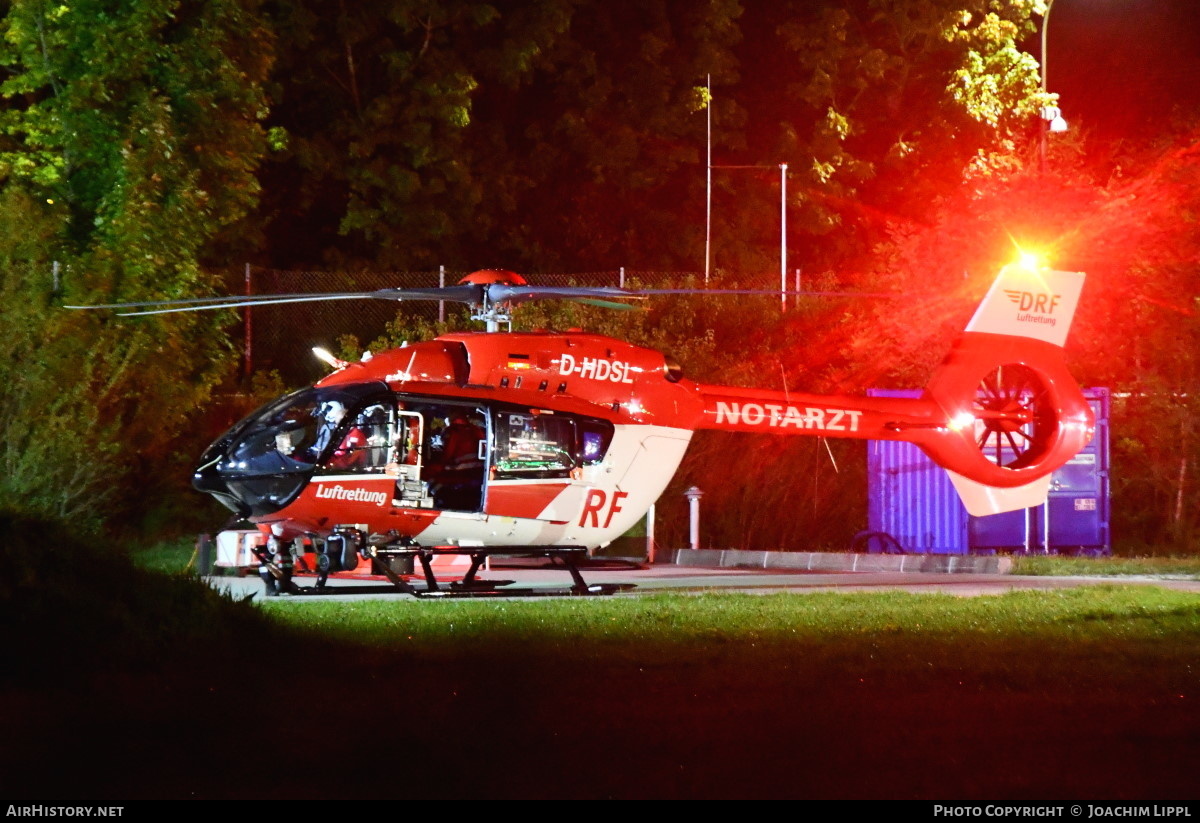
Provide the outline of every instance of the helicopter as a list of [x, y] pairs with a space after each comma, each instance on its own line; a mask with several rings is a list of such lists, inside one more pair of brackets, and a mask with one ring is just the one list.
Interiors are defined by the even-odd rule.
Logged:
[[[585, 332], [512, 332], [511, 309], [528, 300], [567, 299], [628, 309], [628, 301], [678, 291], [534, 286], [514, 272], [492, 269], [475, 272], [452, 287], [161, 301], [66, 308], [119, 308], [136, 315], [334, 299], [445, 300], [466, 302], [487, 331], [453, 333], [344, 361], [314, 349], [334, 370], [313, 384], [268, 403], [222, 434], [202, 455], [192, 484], [258, 529], [265, 544], [255, 550], [268, 594], [300, 591], [291, 579], [296, 561], [316, 570], [318, 591], [333, 573], [353, 571], [364, 561], [412, 596], [449, 596], [497, 593], [501, 586], [476, 577], [489, 556], [541, 556], [563, 561], [572, 576], [571, 594], [611, 593], [613, 586], [588, 586], [578, 568], [579, 560], [616, 539], [642, 518], [670, 482], [696, 430], [910, 441], [947, 471], [968, 512], [983, 516], [1033, 506], [1045, 501], [1052, 473], [1088, 444], [1094, 430], [1093, 412], [1066, 366], [1063, 349], [1085, 275], [1013, 263], [1003, 268], [919, 398], [874, 398], [720, 386], [692, 381], [667, 354]], [[430, 561], [449, 554], [471, 558], [468, 572], [448, 590], [440, 587]], [[424, 589], [411, 583], [416, 561], [423, 567]]]

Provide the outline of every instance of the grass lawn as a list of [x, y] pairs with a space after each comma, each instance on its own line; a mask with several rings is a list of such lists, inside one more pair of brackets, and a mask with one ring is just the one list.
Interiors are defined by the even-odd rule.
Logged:
[[[1200, 750], [1200, 597], [1154, 587], [1114, 585], [969, 598], [903, 593], [657, 596], [629, 598], [458, 601], [232, 602], [181, 571], [190, 557], [190, 545], [159, 553], [165, 573], [133, 564], [111, 547], [1, 514], [0, 621], [8, 631], [0, 672], [0, 795], [46, 802], [187, 798], [861, 798], [955, 800], [1195, 800]], [[1093, 570], [1110, 561], [1083, 560]]]
[[1193, 797], [1200, 742], [1200, 675], [1194, 650], [1200, 635], [1200, 598], [1155, 589], [1101, 588], [965, 599], [937, 595], [863, 594], [663, 596], [632, 600], [579, 600], [513, 603], [380, 601], [353, 604], [273, 603], [267, 612], [289, 625], [360, 645], [361, 662], [382, 687], [381, 704], [397, 707], [394, 724], [351, 731], [352, 746], [400, 759], [412, 746], [453, 767], [426, 773], [414, 792], [479, 797], [643, 797], [1110, 798]]
[[120, 568], [108, 560], [90, 570], [86, 588], [71, 581], [71, 564], [18, 568], [17, 582], [0, 582], [0, 605], [17, 641], [0, 681], [0, 793], [58, 800], [162, 798], [660, 798], [1189, 799], [1197, 797], [1200, 598], [1156, 588], [1112, 586], [970, 598], [896, 593], [678, 596], [518, 601], [229, 602], [189, 578]]

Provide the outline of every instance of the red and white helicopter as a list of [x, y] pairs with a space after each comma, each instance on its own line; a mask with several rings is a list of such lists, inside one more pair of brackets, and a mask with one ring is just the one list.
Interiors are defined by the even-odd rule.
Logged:
[[[1023, 508], [1044, 502], [1052, 473], [1087, 444], [1095, 428], [1091, 409], [1066, 368], [1063, 348], [1085, 275], [1012, 265], [1004, 268], [919, 399], [833, 396], [709, 385], [689, 380], [664, 354], [604, 336], [579, 332], [499, 332], [513, 304], [548, 298], [612, 301], [664, 293], [658, 290], [535, 287], [511, 271], [479, 271], [452, 287], [169, 301], [85, 308], [142, 308], [141, 314], [333, 299], [455, 300], [470, 304], [489, 331], [450, 334], [346, 362], [328, 357], [335, 371], [311, 386], [273, 401], [232, 427], [206, 450], [193, 484], [257, 526], [270, 546], [260, 551], [268, 592], [292, 588], [289, 555], [303, 555], [318, 571], [318, 589], [331, 572], [354, 570], [363, 559], [411, 595], [493, 593], [497, 588], [475, 578], [489, 554], [550, 556], [565, 559], [578, 594], [605, 591], [585, 584], [573, 560], [616, 539], [641, 519], [667, 486], [697, 428], [751, 433], [912, 441], [948, 472], [968, 511], [979, 516]], [[447, 553], [471, 557], [470, 571], [448, 591], [439, 587], [429, 559]], [[406, 578], [417, 559], [424, 568], [426, 587], [418, 590]]]

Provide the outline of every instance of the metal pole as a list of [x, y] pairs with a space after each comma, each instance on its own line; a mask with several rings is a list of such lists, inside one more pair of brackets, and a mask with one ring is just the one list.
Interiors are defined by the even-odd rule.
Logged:
[[1046, 501], [1043, 505], [1044, 542], [1043, 554], [1049, 555], [1051, 552], [1050, 496], [1049, 498], [1049, 492]]
[[787, 162], [779, 165], [781, 176], [781, 230], [780, 261], [781, 283], [781, 311], [786, 311], [787, 273], [787, 249], [786, 184]]
[[625, 285], [625, 269], [622, 265], [619, 270], [619, 287], [624, 289]]
[[690, 508], [690, 518], [689, 522], [690, 528], [690, 545], [692, 549], [699, 549], [700, 544], [699, 531], [699, 497], [689, 498]]
[[[1049, 0], [1043, 18], [1041, 34], [1041, 65], [1040, 69], [1041, 79], [1041, 90], [1045, 95], [1048, 91], [1048, 55], [1047, 51], [1049, 19], [1054, 0]], [[1047, 169], [1048, 137], [1050, 122], [1042, 118], [1040, 138], [1039, 163], [1040, 172], [1045, 173]]]
[[[445, 320], [445, 302], [439, 299], [438, 304], [438, 322], [442, 324]], [[445, 288], [445, 268], [442, 264], [439, 268], [439, 288]]]
[[[244, 315], [244, 354], [243, 371], [244, 377], [249, 378], [252, 372], [252, 308], [247, 304]], [[245, 293], [247, 297], [252, 296], [252, 289], [251, 268], [250, 264], [246, 262], [244, 272]]]
[[655, 508], [653, 503], [646, 512], [646, 546], [647, 562], [651, 564], [655, 563], [655, 539], [654, 535], [655, 521]]
[[711, 225], [712, 203], [712, 113], [711, 73], [707, 77], [707, 98], [706, 103], [707, 125], [706, 203], [706, 232], [705, 255], [705, 285], [709, 283], [711, 260]]

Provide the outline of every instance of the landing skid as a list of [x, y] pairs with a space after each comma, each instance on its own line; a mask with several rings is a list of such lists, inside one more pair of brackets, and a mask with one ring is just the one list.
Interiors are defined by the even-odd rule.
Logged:
[[[577, 562], [588, 557], [585, 548], [507, 547], [495, 552], [474, 547], [457, 547], [453, 546], [425, 547], [406, 545], [402, 546], [372, 546], [369, 551], [382, 572], [398, 591], [419, 598], [522, 597], [551, 596], [602, 596], [636, 588], [635, 584], [627, 583], [588, 584], [580, 572]], [[480, 580], [476, 576], [481, 566], [493, 553], [505, 557], [549, 558], [557, 569], [559, 560], [571, 577], [572, 585], [566, 588], [532, 587], [512, 587], [513, 580]], [[269, 573], [268, 596], [275, 594], [294, 595], [317, 594], [359, 594], [365, 591], [358, 587], [327, 587], [326, 582], [328, 574], [318, 574], [316, 586], [300, 586], [293, 580], [291, 572], [280, 567], [265, 549], [254, 549], [264, 571]], [[460, 580], [445, 583], [439, 582], [432, 567], [433, 558], [447, 556], [470, 556], [472, 564]], [[408, 561], [419, 562], [423, 573], [425, 588], [419, 588], [392, 570], [393, 562], [397, 559], [401, 567], [412, 567]]]
[[[585, 548], [507, 547], [496, 553], [503, 556], [544, 557], [561, 561], [572, 578], [572, 585], [568, 589], [513, 588], [510, 581], [500, 580], [490, 581], [477, 579], [478, 570], [493, 552], [477, 548], [457, 547], [422, 547], [411, 546], [398, 548], [375, 548], [374, 554], [383, 573], [398, 590], [418, 598], [443, 598], [541, 596], [600, 596], [634, 588], [634, 584], [587, 584], [578, 568], [578, 561], [588, 556]], [[433, 558], [447, 555], [471, 557], [471, 565], [461, 580], [448, 583], [445, 587], [437, 580], [432, 567]], [[419, 589], [393, 571], [389, 560], [393, 558], [403, 560], [413, 559], [420, 563], [425, 581], [425, 589]]]

